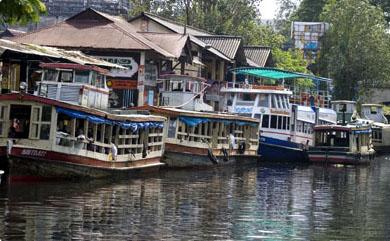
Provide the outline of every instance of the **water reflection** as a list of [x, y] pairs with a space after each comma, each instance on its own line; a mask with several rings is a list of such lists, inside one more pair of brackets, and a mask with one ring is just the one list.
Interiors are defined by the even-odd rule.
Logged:
[[341, 167], [266, 165], [243, 168], [195, 171], [165, 171], [155, 178], [130, 180], [115, 183], [98, 181], [84, 183], [78, 182], [19, 184], [3, 184], [0, 188], [0, 227], [0, 239], [7, 240], [130, 240], [270, 240], [332, 240], [388, 239], [390, 234], [386, 227], [389, 220], [390, 210], [388, 206], [390, 194], [390, 161], [383, 158], [370, 166], [356, 167]]

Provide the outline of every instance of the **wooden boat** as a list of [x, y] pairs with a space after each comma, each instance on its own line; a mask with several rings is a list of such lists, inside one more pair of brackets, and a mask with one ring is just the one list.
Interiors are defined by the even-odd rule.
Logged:
[[177, 167], [198, 167], [214, 165], [239, 164], [251, 162], [255, 162], [260, 158], [257, 153], [258, 147], [258, 131], [259, 123], [256, 119], [247, 117], [211, 112], [213, 107], [204, 102], [204, 93], [208, 86], [206, 79], [184, 75], [169, 74], [160, 76], [160, 107], [154, 107], [148, 106], [143, 108], [151, 112], [152, 114], [161, 115], [168, 118], [168, 129], [166, 134], [165, 145], [164, 161], [168, 166]]
[[374, 157], [375, 152], [372, 147], [371, 130], [370, 126], [356, 125], [347, 125], [343, 126], [339, 125], [319, 125], [314, 128], [315, 138], [315, 143], [314, 147], [310, 147], [308, 151], [309, 160], [312, 162], [319, 162], [337, 164], [358, 164], [369, 163]]
[[[34, 95], [19, 92], [0, 95], [0, 144], [3, 150], [7, 150], [11, 179], [44, 177], [57, 178], [89, 177], [98, 178], [108, 177], [131, 176], [140, 172], [158, 169], [163, 164], [160, 160], [164, 151], [163, 138], [165, 117], [135, 114], [121, 112], [115, 113], [107, 111], [109, 92], [105, 83], [105, 71], [95, 66], [86, 66], [74, 64], [62, 64], [54, 63], [40, 65], [43, 69], [42, 81], [38, 83], [38, 89]], [[66, 82], [58, 78], [66, 78]], [[83, 76], [78, 76], [79, 71]]]
[[255, 163], [259, 160], [258, 149], [258, 127], [259, 123], [256, 119], [228, 114], [201, 112], [165, 107], [154, 107], [150, 106], [144, 108], [149, 110], [153, 114], [165, 116], [168, 120], [168, 126], [165, 141], [165, 152], [163, 162], [172, 167], [197, 167], [217, 165], [238, 164], [236, 165]]

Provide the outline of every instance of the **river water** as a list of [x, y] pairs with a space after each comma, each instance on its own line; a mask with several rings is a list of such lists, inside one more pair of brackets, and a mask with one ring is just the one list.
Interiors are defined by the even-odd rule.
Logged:
[[82, 182], [53, 182], [2, 184], [0, 188], [0, 240], [7, 240], [390, 240], [390, 157], [381, 157], [369, 166], [356, 167], [307, 165], [265, 164], [250, 167], [184, 171], [162, 171], [157, 177], [113, 182], [96, 181]]

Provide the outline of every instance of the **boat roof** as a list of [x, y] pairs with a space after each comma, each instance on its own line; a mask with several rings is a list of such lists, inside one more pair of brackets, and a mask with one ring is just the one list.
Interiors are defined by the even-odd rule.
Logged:
[[160, 75], [159, 79], [165, 79], [176, 78], [189, 79], [202, 82], [207, 82], [207, 80], [203, 78], [199, 77], [190, 76], [188, 75], [172, 74], [163, 74], [165, 75]]
[[314, 130], [317, 131], [338, 131], [346, 131], [359, 130], [363, 130], [370, 129], [370, 126], [368, 125], [353, 125], [349, 124], [344, 126], [340, 125], [318, 125], [314, 127]]
[[90, 65], [85, 65], [69, 63], [42, 63], [39, 65], [41, 68], [48, 69], [68, 69], [86, 71], [95, 71], [101, 74], [107, 75], [110, 72], [107, 70], [96, 66]]
[[330, 101], [333, 103], [331, 104], [354, 104], [358, 103], [356, 101], [344, 100], [336, 100], [332, 101], [334, 100]]
[[259, 120], [254, 118], [242, 116], [223, 113], [211, 112], [203, 112], [186, 110], [169, 107], [143, 106], [145, 107], [141, 107], [141, 109], [145, 109], [158, 114], [174, 116], [186, 116], [193, 117], [206, 118], [221, 119], [234, 120], [250, 122], [255, 123], [259, 123]]
[[73, 104], [67, 102], [61, 101], [39, 96], [19, 92], [17, 93], [0, 94], [0, 101], [30, 101], [64, 108], [87, 113], [93, 115], [106, 118], [111, 120], [122, 121], [140, 122], [149, 121], [165, 121], [166, 119], [165, 117], [153, 115], [129, 114], [115, 114], [109, 113], [105, 111], [79, 105]]
[[362, 104], [362, 107], [383, 107], [383, 105], [379, 104]]
[[241, 68], [237, 68], [230, 70], [236, 74], [240, 74], [253, 76], [263, 78], [280, 80], [283, 79], [288, 79], [303, 78], [310, 79], [314, 81], [332, 82], [334, 80], [327, 78], [321, 77], [303, 73], [299, 73], [280, 69], [265, 67], [239, 67]]

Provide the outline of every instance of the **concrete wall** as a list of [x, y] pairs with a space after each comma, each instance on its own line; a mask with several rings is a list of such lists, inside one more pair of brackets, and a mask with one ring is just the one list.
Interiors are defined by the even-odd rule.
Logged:
[[390, 105], [390, 87], [387, 87], [383, 88], [376, 88], [372, 89], [371, 93], [370, 93], [369, 97], [364, 97], [363, 99], [363, 103], [389, 103]]

